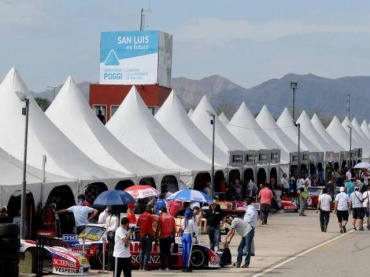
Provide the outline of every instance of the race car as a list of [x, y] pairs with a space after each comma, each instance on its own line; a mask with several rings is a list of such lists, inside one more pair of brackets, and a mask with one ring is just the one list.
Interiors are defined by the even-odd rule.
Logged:
[[[48, 246], [44, 245], [43, 247], [46, 253], [51, 256], [52, 262], [52, 272], [56, 274], [63, 275], [67, 275], [80, 276], [89, 275], [90, 269], [90, 265], [87, 259], [83, 256], [78, 253], [72, 251], [60, 246]], [[27, 251], [31, 251], [36, 248], [36, 242], [31, 240], [24, 240], [22, 239], [20, 243], [20, 250], [19, 252], [23, 253]]]
[[[76, 239], [71, 237], [66, 240], [64, 236], [64, 240], [69, 246], [72, 251], [82, 254], [88, 259], [92, 267], [92, 268], [101, 269], [103, 262], [103, 246], [105, 242], [106, 229], [104, 224], [89, 224], [80, 234], [77, 241]], [[209, 248], [198, 244], [194, 244], [192, 249], [191, 260], [191, 266], [198, 269], [203, 268], [219, 268], [222, 266], [228, 265], [230, 263], [223, 262], [217, 254]], [[132, 261], [132, 266], [135, 268], [139, 268], [139, 256], [140, 248], [139, 233], [138, 230], [131, 236], [130, 249]], [[182, 246], [180, 237], [176, 237], [175, 241], [172, 245], [171, 249], [172, 257], [172, 263], [174, 268], [182, 268]], [[153, 243], [150, 257], [149, 266], [153, 268], [160, 268], [160, 259], [159, 244]], [[107, 251], [105, 251], [105, 261], [107, 256]], [[104, 246], [104, 250], [108, 247]]]

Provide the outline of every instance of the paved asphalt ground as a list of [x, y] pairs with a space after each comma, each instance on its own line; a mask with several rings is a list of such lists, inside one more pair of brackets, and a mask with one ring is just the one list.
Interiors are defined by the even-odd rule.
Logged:
[[[198, 276], [226, 277], [239, 276], [263, 276], [271, 269], [286, 261], [291, 260], [312, 248], [335, 238], [347, 234], [340, 234], [336, 216], [333, 212], [330, 216], [329, 226], [326, 233], [322, 232], [319, 225], [319, 214], [314, 210], [306, 210], [307, 216], [299, 216], [298, 213], [283, 213], [271, 214], [268, 220], [268, 225], [264, 225], [256, 227], [255, 242], [255, 256], [252, 257], [250, 267], [246, 269], [240, 268], [236, 268], [230, 265], [220, 269], [204, 270], [195, 270], [191, 273], [185, 273], [180, 270], [161, 271], [157, 270], [149, 271], [143, 271], [133, 270], [131, 275], [136, 276], [191, 276], [197, 275]], [[233, 257], [233, 261], [236, 261], [237, 249], [240, 239], [239, 235], [235, 235], [231, 243], [230, 248]], [[100, 277], [101, 276], [113, 276], [113, 272], [108, 272], [102, 273], [92, 269], [90, 276]], [[209, 240], [207, 235], [201, 235], [200, 244], [207, 245]], [[347, 230], [351, 230], [351, 224], [347, 224]], [[57, 276], [48, 274], [43, 276]], [[33, 275], [19, 275], [22, 276], [35, 276]]]

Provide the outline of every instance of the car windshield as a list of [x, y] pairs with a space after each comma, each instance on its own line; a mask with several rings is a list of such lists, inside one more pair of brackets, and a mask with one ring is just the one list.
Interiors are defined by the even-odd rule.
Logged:
[[96, 226], [88, 226], [79, 234], [79, 238], [81, 239], [86, 238], [84, 239], [95, 241], [99, 241], [105, 232], [105, 228], [104, 227]]
[[320, 195], [322, 191], [322, 188], [316, 187], [309, 187], [308, 190], [309, 195]]

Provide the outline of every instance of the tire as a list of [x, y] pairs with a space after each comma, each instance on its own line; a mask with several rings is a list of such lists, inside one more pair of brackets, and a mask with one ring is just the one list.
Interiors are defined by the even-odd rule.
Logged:
[[5, 224], [0, 224], [0, 238], [4, 237], [9, 238], [17, 238], [19, 235], [19, 227], [17, 224], [7, 223], [3, 223]]
[[10, 254], [11, 253], [18, 253], [20, 249], [20, 240], [17, 238], [0, 238], [0, 253]]
[[198, 247], [194, 247], [192, 250], [192, 251], [190, 259], [190, 263], [192, 267], [193, 268], [197, 269], [205, 267], [206, 264], [207, 266], [208, 260], [208, 256], [203, 249]]
[[103, 252], [101, 250], [97, 250], [94, 256], [94, 257], [91, 258], [89, 262], [92, 269], [101, 269], [102, 265], [101, 259], [102, 257], [101, 253]]

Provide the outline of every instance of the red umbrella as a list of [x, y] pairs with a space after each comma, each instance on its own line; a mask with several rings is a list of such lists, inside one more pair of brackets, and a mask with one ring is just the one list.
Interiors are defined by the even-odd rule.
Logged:
[[124, 191], [128, 192], [132, 197], [136, 199], [150, 197], [155, 196], [159, 196], [160, 193], [156, 189], [151, 186], [147, 185], [134, 185], [125, 189]]

